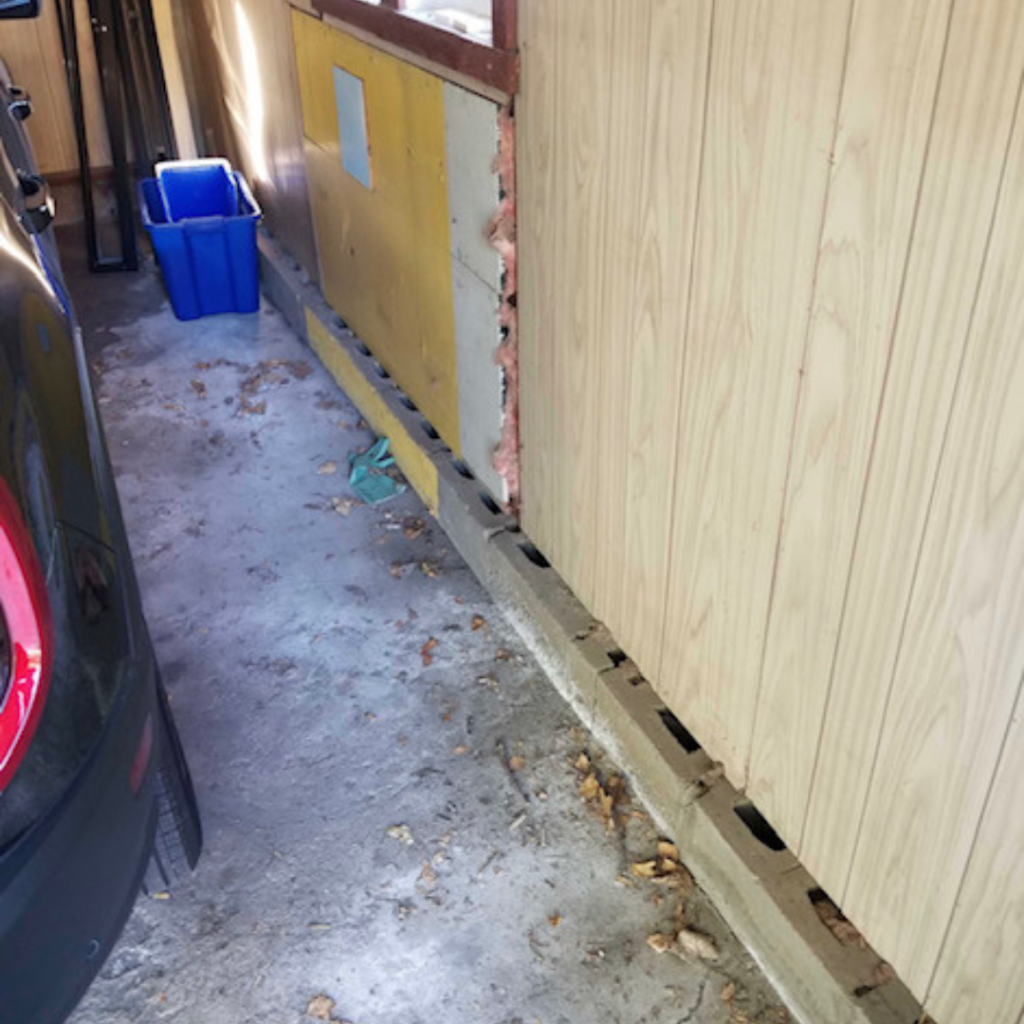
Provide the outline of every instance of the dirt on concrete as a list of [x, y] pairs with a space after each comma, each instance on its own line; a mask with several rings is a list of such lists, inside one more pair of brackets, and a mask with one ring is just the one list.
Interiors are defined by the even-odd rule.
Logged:
[[[374, 441], [358, 413], [274, 310], [176, 322], [151, 264], [138, 275], [88, 277], [72, 261], [71, 286], [78, 302], [149, 621], [197, 786], [206, 832], [206, 851], [193, 879], [164, 898], [142, 896], [119, 943], [71, 1024], [179, 1021], [194, 1024], [289, 1024], [316, 1019], [366, 1024], [604, 1024], [783, 1021], [778, 998], [698, 889], [663, 879], [670, 851], [611, 766], [559, 697], [412, 491], [378, 508], [360, 504], [347, 485], [348, 456]], [[717, 959], [666, 955], [649, 936], [674, 936], [681, 927], [708, 939]]]

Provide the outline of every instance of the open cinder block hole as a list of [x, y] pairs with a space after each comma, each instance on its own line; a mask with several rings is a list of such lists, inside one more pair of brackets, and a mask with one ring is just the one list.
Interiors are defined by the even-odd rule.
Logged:
[[421, 428], [428, 438], [432, 440], [440, 440], [440, 435], [429, 421], [423, 420], [421, 423]]
[[474, 479], [474, 475], [468, 465], [462, 460], [462, 459], [454, 458], [450, 461], [452, 466], [463, 478], [471, 480]]
[[846, 920], [845, 916], [836, 904], [824, 889], [817, 887], [807, 891], [808, 900], [821, 917], [828, 919]]
[[498, 504], [491, 495], [486, 492], [480, 492], [479, 497], [480, 501], [489, 512], [494, 515], [500, 515], [502, 511]]
[[367, 345], [363, 341], [358, 341], [355, 346], [358, 352], [364, 356], [369, 357], [372, 355], [371, 351]]
[[692, 734], [668, 708], [659, 708], [658, 713], [660, 718], [665, 727], [686, 753], [691, 754], [698, 752], [702, 749], [700, 744]]
[[385, 379], [390, 379], [390, 375], [384, 366], [379, 362], [375, 360], [373, 363], [373, 368], [378, 377]]
[[411, 398], [404, 393], [400, 393], [399, 398], [400, 401], [403, 406], [410, 411], [417, 412], [418, 408]]
[[734, 811], [750, 832], [760, 843], [772, 851], [779, 852], [786, 850], [786, 844], [776, 832], [752, 802], [746, 801], [735, 806]]
[[550, 568], [550, 563], [542, 553], [531, 542], [523, 542], [518, 545], [520, 549], [530, 562], [536, 566], [542, 568]]
[[627, 659], [625, 652], [618, 648], [614, 648], [606, 653], [613, 666], [616, 668], [620, 667]]
[[[346, 331], [348, 330], [348, 325], [344, 318], [337, 314], [333, 315], [333, 323], [339, 330]], [[365, 354], [368, 353], [368, 348]], [[365, 349], [365, 346], [361, 347]]]

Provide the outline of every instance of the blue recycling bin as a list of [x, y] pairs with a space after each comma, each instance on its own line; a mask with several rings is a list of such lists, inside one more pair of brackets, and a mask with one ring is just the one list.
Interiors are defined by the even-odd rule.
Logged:
[[142, 219], [151, 239], [175, 315], [183, 321], [223, 312], [253, 312], [259, 309], [259, 293], [256, 227], [262, 213], [241, 175], [223, 158], [163, 162], [156, 166], [156, 178], [144, 179], [140, 185]]

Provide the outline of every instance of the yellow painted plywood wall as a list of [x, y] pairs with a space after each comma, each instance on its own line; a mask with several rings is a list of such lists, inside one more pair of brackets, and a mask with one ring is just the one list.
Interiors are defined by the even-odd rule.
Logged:
[[[298, 11], [293, 14], [307, 158], [325, 296], [370, 348], [401, 388], [406, 391], [453, 450], [459, 451], [459, 417], [454, 312], [448, 210], [444, 92], [442, 80]], [[343, 168], [333, 69], [340, 68], [363, 82], [371, 180], [369, 188]]]
[[518, 104], [524, 527], [677, 713], [941, 1023], [1017, 1024], [1024, 1013], [1024, 903], [1021, 696], [1024, 673], [1024, 390], [1022, 386], [1024, 167], [1024, 10], [1012, 0], [975, 7], [942, 0], [648, 0], [575, 4], [536, 0], [522, 8], [523, 93]]

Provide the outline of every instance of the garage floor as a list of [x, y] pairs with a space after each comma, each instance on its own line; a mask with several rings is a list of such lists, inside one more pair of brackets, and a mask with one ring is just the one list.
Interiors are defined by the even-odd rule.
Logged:
[[613, 772], [412, 492], [378, 509], [354, 503], [346, 478], [347, 457], [373, 440], [359, 415], [273, 309], [182, 324], [174, 320], [152, 267], [137, 275], [88, 276], [69, 253], [70, 283], [79, 305], [150, 624], [205, 813], [206, 851], [194, 880], [165, 898], [141, 897], [121, 941], [72, 1024], [171, 1020], [199, 1024], [297, 1024], [315, 1014], [357, 1024], [580, 1024], [783, 1021], [777, 998], [698, 891], [687, 899], [687, 922], [711, 936], [721, 953], [716, 963], [690, 962], [649, 948], [647, 937], [674, 928], [681, 889], [634, 876], [630, 865], [656, 857], [658, 837], [640, 807], [624, 804], [612, 829], [579, 796], [578, 756], [585, 750], [604, 780]]

